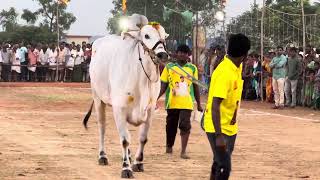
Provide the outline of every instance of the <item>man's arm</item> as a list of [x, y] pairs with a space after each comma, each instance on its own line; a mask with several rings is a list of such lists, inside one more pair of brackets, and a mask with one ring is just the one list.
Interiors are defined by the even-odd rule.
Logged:
[[213, 97], [212, 106], [212, 110], [211, 108], [212, 114], [213, 124], [214, 126], [216, 138], [216, 146], [219, 148], [223, 148], [221, 149], [226, 150], [226, 142], [222, 133], [221, 128], [221, 124], [220, 109], [220, 105], [223, 99], [221, 98]]
[[278, 61], [280, 62], [276, 64], [276, 68], [283, 68], [284, 66], [287, 62], [287, 58], [283, 57], [282, 57], [280, 61]]
[[196, 103], [197, 101], [197, 107], [198, 111], [201, 111], [202, 113], [203, 109], [201, 105], [200, 94], [200, 90], [198, 85], [197, 84], [193, 84], [194, 88], [194, 92]]
[[270, 68], [274, 68], [276, 64], [275, 60], [273, 59], [275, 58], [273, 58], [269, 65]]
[[160, 93], [158, 97], [158, 101], [159, 100], [161, 96], [165, 93], [168, 87], [168, 83], [162, 82], [161, 81], [161, 86]]
[[221, 98], [213, 97], [212, 106], [212, 110], [211, 108], [213, 123], [216, 135], [217, 134], [222, 134], [221, 127], [220, 109], [220, 105], [223, 99]]

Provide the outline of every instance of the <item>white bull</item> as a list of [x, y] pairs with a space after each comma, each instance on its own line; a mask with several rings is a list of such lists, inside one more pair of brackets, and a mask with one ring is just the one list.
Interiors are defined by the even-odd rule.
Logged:
[[[108, 160], [106, 154], [104, 142], [106, 118], [105, 117], [105, 107], [107, 103], [112, 106], [115, 122], [119, 133], [123, 156], [123, 162], [121, 178], [133, 178], [133, 171], [143, 172], [143, 153], [144, 147], [147, 141], [147, 137], [160, 89], [160, 81], [159, 62], [167, 60], [168, 58], [164, 42], [167, 35], [163, 27], [159, 25], [144, 25], [141, 30], [129, 31], [121, 36], [111, 35], [98, 40], [93, 45], [93, 55], [90, 67], [91, 86], [93, 97], [93, 103], [83, 122], [85, 127], [87, 127], [87, 122], [90, 116], [93, 104], [97, 113], [99, 132], [100, 136], [99, 143], [99, 165], [108, 165]], [[139, 145], [132, 167], [129, 148], [130, 142], [130, 134], [127, 127], [128, 123], [136, 126], [140, 126], [139, 141]]]

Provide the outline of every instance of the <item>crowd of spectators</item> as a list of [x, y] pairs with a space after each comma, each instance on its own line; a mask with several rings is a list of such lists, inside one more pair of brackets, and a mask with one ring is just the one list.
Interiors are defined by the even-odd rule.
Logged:
[[4, 43], [0, 43], [0, 81], [11, 82], [15, 82], [19, 81], [24, 82], [28, 81], [31, 82], [51, 82], [55, 81], [64, 82], [89, 82], [90, 79], [88, 70], [91, 57], [91, 45], [84, 42], [80, 45], [73, 42], [70, 44], [64, 42], [59, 44], [58, 48], [56, 44], [40, 44], [42, 43], [24, 45], [24, 43], [14, 44]]
[[[252, 52], [248, 55], [247, 59], [243, 65], [243, 75], [244, 85], [242, 98], [245, 100], [258, 101], [266, 101], [270, 103], [274, 103], [273, 109], [294, 108], [298, 105], [301, 106], [306, 106], [315, 109], [320, 109], [320, 59], [319, 57], [320, 51], [310, 46], [306, 46], [306, 53], [304, 54], [302, 48], [297, 48], [290, 46], [285, 48], [280, 46], [276, 48], [270, 49], [265, 53], [262, 62], [260, 54]], [[203, 51], [200, 60], [199, 70], [202, 75], [202, 79], [204, 83], [209, 84], [211, 75], [223, 58], [225, 54], [225, 48], [222, 46], [217, 46]], [[202, 93], [208, 92], [204, 89], [203, 89]]]

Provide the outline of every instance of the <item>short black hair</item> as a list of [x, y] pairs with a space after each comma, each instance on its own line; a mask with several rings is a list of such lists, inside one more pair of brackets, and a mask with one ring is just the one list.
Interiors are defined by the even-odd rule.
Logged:
[[288, 50], [291, 51], [292, 51], [296, 53], [297, 52], [297, 48], [296, 47], [292, 47]]
[[251, 45], [250, 41], [248, 37], [242, 34], [231, 34], [229, 38], [227, 54], [231, 56], [232, 57], [239, 57], [247, 55], [249, 50], [250, 50], [251, 46]]
[[278, 49], [284, 50], [282, 46], [277, 46], [277, 50]]
[[178, 46], [176, 51], [177, 53], [180, 52], [188, 54], [192, 53], [191, 52], [190, 48], [185, 44], [182, 44]]

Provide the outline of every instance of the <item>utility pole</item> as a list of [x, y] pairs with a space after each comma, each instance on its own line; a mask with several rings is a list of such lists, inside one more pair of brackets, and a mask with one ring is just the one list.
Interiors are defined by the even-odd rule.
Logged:
[[[302, 20], [303, 28], [303, 62], [305, 62], [306, 48], [306, 36], [305, 38], [306, 32], [305, 16], [304, 9], [304, 2], [303, 0], [299, 1], [301, 2]], [[303, 76], [303, 87], [306, 87], [305, 86], [305, 71], [304, 69]], [[305, 101], [303, 101], [303, 106], [305, 105]], [[305, 91], [304, 92], [304, 88], [303, 89], [303, 95]], [[304, 97], [303, 98], [304, 100]]]
[[196, 32], [195, 47], [195, 51], [196, 57], [194, 63], [195, 61], [196, 66], [198, 66], [198, 10], [196, 13]]
[[[59, 29], [59, 1], [57, 1], [56, 17], [57, 21], [56, 19], [57, 25], [57, 46], [56, 50], [57, 48], [57, 53], [59, 53], [59, 40], [60, 42], [59, 38], [60, 34]], [[59, 79], [59, 64], [58, 59], [57, 57], [56, 64], [56, 81], [60, 80]]]
[[147, 0], [145, 0], [144, 13], [144, 14], [147, 18]]
[[[264, 57], [264, 43], [263, 45], [264, 39], [264, 22], [265, 12], [265, 8], [266, 0], [263, 0], [262, 15], [261, 22], [261, 26], [260, 43], [260, 47], [261, 45], [260, 52], [261, 69], [260, 80], [261, 78], [260, 85], [260, 91], [261, 91], [260, 93], [262, 103], [263, 101], [264, 94], [263, 89], [263, 69], [262, 65]], [[256, 4], [256, 0], [255, 1], [255, 6]]]
[[304, 5], [303, 0], [301, 0], [301, 7], [302, 15], [303, 31], [303, 54], [304, 52], [303, 60], [305, 60], [306, 46], [306, 36], [305, 38], [306, 31], [305, 16], [304, 9]]

